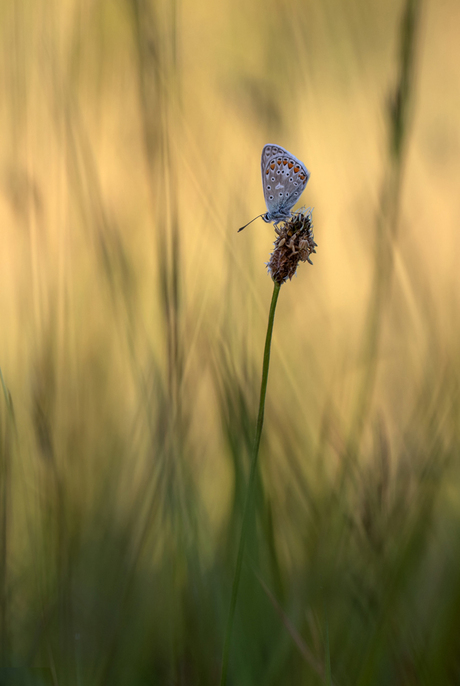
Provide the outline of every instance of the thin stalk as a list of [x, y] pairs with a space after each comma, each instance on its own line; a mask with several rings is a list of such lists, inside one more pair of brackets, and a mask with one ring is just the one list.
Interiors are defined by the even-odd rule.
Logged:
[[328, 618], [326, 614], [326, 680], [327, 686], [331, 686], [332, 684], [331, 666], [330, 657], [330, 650], [329, 627]]
[[347, 443], [347, 454], [353, 458], [357, 453], [371, 405], [375, 386], [381, 335], [392, 283], [394, 256], [398, 235], [400, 208], [404, 168], [408, 146], [415, 84], [415, 71], [422, 0], [406, 0], [400, 26], [399, 71], [396, 85], [391, 95], [388, 125], [389, 130], [388, 161], [386, 176], [382, 187], [380, 211], [377, 218], [374, 278], [367, 316], [367, 330], [364, 336], [362, 358], [365, 363], [364, 371], [357, 394], [356, 404]]
[[274, 287], [268, 321], [268, 325], [265, 343], [258, 417], [251, 459], [251, 466], [244, 508], [242, 525], [238, 549], [236, 567], [233, 582], [229, 613], [226, 630], [223, 654], [222, 667], [220, 686], [226, 685], [231, 638], [235, 612], [243, 558], [248, 529], [250, 509], [253, 503], [256, 479], [258, 455], [263, 425], [266, 393], [269, 369], [271, 343], [275, 312], [281, 284], [274, 281]]
[[0, 481], [1, 485], [0, 496], [0, 664], [5, 667], [10, 645], [10, 641], [8, 590], [9, 536], [11, 513], [11, 427], [16, 428], [13, 406], [10, 391], [6, 385], [0, 367], [0, 384], [2, 388], [8, 413], [4, 426], [0, 426]]

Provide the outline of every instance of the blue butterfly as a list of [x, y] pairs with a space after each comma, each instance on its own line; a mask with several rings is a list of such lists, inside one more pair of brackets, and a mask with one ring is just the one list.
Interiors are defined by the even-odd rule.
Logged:
[[[261, 162], [262, 182], [265, 202], [268, 212], [260, 216], [267, 223], [272, 222], [276, 225], [281, 221], [287, 221], [291, 216], [291, 209], [299, 199], [311, 175], [303, 163], [279, 145], [268, 144], [263, 147]], [[243, 230], [248, 224], [238, 230]]]

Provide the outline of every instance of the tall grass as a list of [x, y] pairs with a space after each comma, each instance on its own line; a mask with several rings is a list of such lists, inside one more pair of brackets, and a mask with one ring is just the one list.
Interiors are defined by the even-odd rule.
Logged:
[[[264, 142], [286, 144], [312, 171], [304, 202], [313, 206], [320, 253], [306, 275], [300, 274], [279, 305], [260, 461], [234, 620], [228, 684], [307, 684], [453, 684], [460, 678], [458, 636], [460, 591], [458, 525], [459, 383], [456, 268], [449, 258], [455, 247], [456, 187], [453, 182], [455, 117], [440, 126], [436, 68], [450, 79], [458, 50], [444, 6], [420, 21], [419, 2], [390, 3], [383, 12], [365, 3], [306, 3], [281, 9], [276, 3], [200, 3], [152, 2], [88, 3], [77, 0], [49, 3], [19, 1], [1, 6], [2, 56], [2, 250], [0, 254], [0, 366], [2, 373], [0, 440], [0, 683], [71, 685], [217, 684], [248, 480], [259, 383], [259, 369], [270, 283], [262, 268], [270, 250], [268, 228], [255, 223], [238, 237], [235, 230], [262, 208], [258, 162]], [[448, 55], [429, 41], [443, 35]], [[392, 110], [381, 105], [391, 89]]]

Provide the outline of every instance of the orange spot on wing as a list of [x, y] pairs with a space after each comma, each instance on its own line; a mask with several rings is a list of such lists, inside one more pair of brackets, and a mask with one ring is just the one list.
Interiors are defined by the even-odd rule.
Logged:
[[284, 159], [283, 161], [283, 165], [286, 165], [287, 163], [287, 159]]
[[298, 167], [297, 165], [294, 169], [294, 173], [297, 173], [300, 169], [299, 165]]
[[277, 162], [278, 165], [281, 165], [282, 161], [281, 159], [278, 159]]
[[269, 174], [269, 170], [267, 167], [266, 174], [267, 176]]
[[275, 168], [275, 163], [272, 163], [270, 166], [270, 167], [273, 171]]
[[302, 179], [303, 181], [306, 177], [302, 174], [300, 176], [301, 181]]
[[290, 163], [289, 161], [288, 166], [290, 170], [293, 166], [293, 163], [291, 162]]

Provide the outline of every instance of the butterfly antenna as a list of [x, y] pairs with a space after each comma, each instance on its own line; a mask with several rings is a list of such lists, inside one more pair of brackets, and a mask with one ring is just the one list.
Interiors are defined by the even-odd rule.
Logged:
[[258, 218], [262, 217], [264, 215], [261, 215], [263, 214], [259, 215], [245, 225], [239, 229], [238, 230], [237, 232], [239, 232], [241, 231]]

